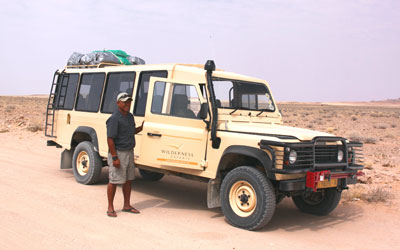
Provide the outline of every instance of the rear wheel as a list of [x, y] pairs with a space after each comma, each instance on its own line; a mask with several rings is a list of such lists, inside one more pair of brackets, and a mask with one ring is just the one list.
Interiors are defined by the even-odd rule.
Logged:
[[243, 166], [234, 169], [227, 174], [222, 183], [220, 193], [222, 210], [229, 223], [237, 227], [249, 230], [256, 230], [266, 225], [272, 217], [275, 209], [275, 199], [276, 199], [273, 187], [271, 183], [267, 178], [266, 175], [254, 167]]
[[150, 171], [141, 169], [139, 169], [139, 172], [142, 178], [147, 181], [157, 181], [163, 178], [164, 174]]
[[341, 193], [335, 188], [330, 188], [328, 189], [321, 189], [316, 192], [308, 193], [302, 195], [294, 196], [292, 198], [297, 208], [301, 210], [302, 212], [317, 215], [327, 215], [335, 209], [339, 203], [341, 197]]
[[79, 143], [74, 152], [73, 156], [72, 165], [73, 171], [76, 181], [82, 184], [92, 184], [97, 183], [99, 179], [101, 174], [102, 165], [102, 161], [98, 153], [94, 149], [94, 147], [92, 143], [88, 141], [84, 141]]

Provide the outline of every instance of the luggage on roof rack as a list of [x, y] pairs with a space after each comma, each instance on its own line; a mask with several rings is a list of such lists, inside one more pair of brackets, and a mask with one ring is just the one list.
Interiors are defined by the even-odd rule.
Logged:
[[74, 52], [70, 57], [67, 63], [67, 66], [95, 65], [101, 64], [102, 63], [106, 63], [111, 65], [115, 64], [116, 65], [140, 65], [145, 64], [144, 60], [138, 57], [132, 56], [121, 50], [106, 50], [102, 51], [95, 51], [85, 54]]

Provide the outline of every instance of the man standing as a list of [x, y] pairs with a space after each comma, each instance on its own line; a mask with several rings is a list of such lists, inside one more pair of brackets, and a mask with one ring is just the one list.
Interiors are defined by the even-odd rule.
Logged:
[[122, 211], [133, 213], [140, 213], [139, 211], [130, 205], [131, 187], [131, 183], [134, 178], [134, 155], [133, 150], [135, 146], [135, 134], [139, 133], [143, 128], [144, 120], [140, 127], [136, 128], [133, 115], [129, 112], [132, 100], [131, 96], [124, 92], [117, 95], [117, 102], [118, 110], [112, 114], [106, 123], [107, 127], [107, 140], [109, 151], [108, 155], [109, 175], [109, 183], [107, 187], [108, 206], [107, 215], [111, 217], [117, 217], [113, 203], [116, 191], [117, 184], [122, 184], [124, 203]]

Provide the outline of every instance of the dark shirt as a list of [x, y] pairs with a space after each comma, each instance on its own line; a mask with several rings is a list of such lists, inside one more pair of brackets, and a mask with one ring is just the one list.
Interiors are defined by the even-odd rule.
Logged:
[[127, 113], [127, 115], [124, 115], [118, 110], [112, 114], [106, 122], [107, 130], [107, 137], [113, 138], [116, 149], [119, 150], [124, 151], [133, 149], [135, 146], [135, 123], [133, 115], [131, 113]]

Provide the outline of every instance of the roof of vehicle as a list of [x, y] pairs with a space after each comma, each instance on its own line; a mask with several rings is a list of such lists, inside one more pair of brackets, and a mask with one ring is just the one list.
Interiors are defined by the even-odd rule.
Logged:
[[[106, 63], [102, 63], [97, 65], [79, 65], [67, 66], [63, 69], [58, 71], [63, 71], [69, 73], [83, 73], [106, 72], [114, 72], [137, 71], [153, 71], [166, 70], [172, 72], [169, 78], [173, 79], [176, 71], [181, 71], [204, 75], [205, 74], [204, 65], [200, 64], [187, 64], [177, 63], [155, 64], [133, 65], [126, 65]], [[213, 76], [224, 78], [232, 78], [247, 81], [265, 82], [265, 80], [260, 79], [235, 73], [222, 70], [217, 68], [213, 73]]]

